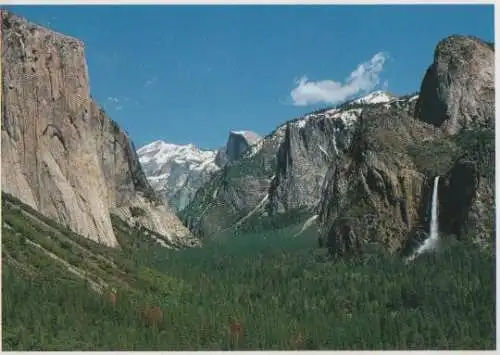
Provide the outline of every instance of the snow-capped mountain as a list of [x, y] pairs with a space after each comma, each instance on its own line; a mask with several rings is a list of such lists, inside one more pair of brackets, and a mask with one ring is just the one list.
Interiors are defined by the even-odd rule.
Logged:
[[374, 91], [367, 95], [357, 99], [351, 101], [352, 103], [365, 104], [369, 104], [386, 103], [391, 101], [397, 98], [397, 97], [387, 92], [381, 91]]
[[[244, 155], [254, 155], [262, 148], [263, 138], [251, 131], [230, 131], [226, 145], [218, 150], [201, 150], [192, 144], [184, 145], [171, 144], [163, 141], [156, 141], [141, 148], [137, 151], [141, 165], [152, 187], [167, 199], [174, 210], [179, 211], [185, 208], [194, 197], [198, 189], [208, 181], [213, 174], [229, 163], [238, 159]], [[310, 120], [315, 120], [323, 118], [338, 119], [343, 122], [343, 126], [350, 127], [356, 122], [363, 108], [349, 106], [359, 104], [363, 105], [380, 104], [391, 105], [399, 100], [398, 97], [383, 91], [375, 91], [367, 95], [347, 102], [345, 107], [333, 108], [312, 113], [279, 126], [272, 135], [272, 139], [282, 141], [287, 124], [297, 125], [299, 129], [304, 129]], [[332, 137], [338, 144], [342, 145], [342, 138]]]
[[[360, 118], [366, 115], [368, 122], [380, 119], [384, 124], [394, 117], [413, 117], [417, 95], [396, 96], [377, 92], [344, 103], [335, 107], [322, 108], [283, 123], [247, 150], [235, 164], [230, 164], [216, 173], [213, 179], [203, 186], [180, 216], [183, 221], [196, 236], [216, 236], [219, 232], [232, 228], [246, 228], [251, 226], [253, 218], [265, 218], [300, 210], [315, 213], [323, 198], [323, 186], [327, 179], [332, 179], [338, 159], [343, 159], [359, 138], [356, 134]], [[364, 125], [375, 131], [376, 124]], [[338, 191], [344, 191], [341, 185]]]
[[[329, 108], [316, 111], [305, 115], [294, 120], [290, 120], [279, 126], [269, 135], [266, 138], [273, 140], [275, 145], [278, 146], [284, 138], [287, 125], [295, 126], [299, 129], [304, 130], [312, 121], [326, 119], [335, 120], [343, 127], [348, 128], [353, 126], [357, 121], [363, 109], [364, 105], [370, 105], [383, 104], [387, 108], [400, 103], [415, 101], [419, 95], [399, 97], [385, 91], [374, 91], [366, 95], [355, 99], [349, 100], [340, 105], [335, 108]], [[250, 157], [257, 154], [264, 144], [263, 139], [250, 147], [244, 155]], [[336, 142], [340, 138], [332, 135], [332, 140]], [[334, 131], [341, 136], [340, 129]]]
[[215, 159], [218, 151], [206, 150], [201, 150], [192, 144], [184, 145], [171, 144], [160, 140], [149, 144], [137, 150], [139, 160], [148, 179], [153, 188], [162, 194], [169, 201], [172, 208], [177, 211], [182, 210], [189, 202], [192, 199], [198, 188], [208, 181], [212, 173], [221, 168], [216, 164]]
[[192, 144], [182, 145], [171, 144], [160, 140], [151, 143], [137, 150], [139, 160], [147, 177], [154, 190], [159, 192], [167, 199], [174, 210], [181, 211], [192, 199], [199, 188], [210, 179], [211, 175], [228, 163], [237, 159], [252, 145], [259, 141], [260, 137], [256, 133], [249, 131], [231, 131], [226, 146], [218, 150], [201, 150]]

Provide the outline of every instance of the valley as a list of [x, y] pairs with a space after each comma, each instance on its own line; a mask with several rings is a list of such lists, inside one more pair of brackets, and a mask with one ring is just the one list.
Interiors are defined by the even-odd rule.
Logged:
[[[124, 350], [317, 350], [340, 349], [363, 350], [428, 349], [495, 349], [495, 306], [494, 259], [491, 250], [482, 250], [467, 243], [452, 243], [440, 253], [423, 255], [407, 266], [401, 258], [372, 247], [359, 256], [332, 263], [326, 251], [317, 247], [315, 233], [310, 230], [294, 238], [289, 237], [300, 231], [301, 225], [293, 225], [284, 229], [234, 236], [222, 236], [219, 242], [207, 243], [204, 247], [177, 251], [150, 245], [137, 234], [117, 234], [125, 247], [120, 252], [77, 237], [54, 223], [49, 231], [36, 219], [23, 217], [27, 207], [14, 200], [3, 206], [2, 252], [3, 266], [2, 318], [3, 350], [45, 351], [64, 350], [101, 351]], [[106, 284], [103, 294], [96, 293], [87, 282], [69, 272], [57, 261], [30, 243], [36, 242], [65, 260], [95, 282], [102, 279]], [[155, 328], [147, 327], [140, 315], [140, 310], [149, 305], [157, 305], [163, 310], [163, 321]], [[232, 322], [242, 323], [242, 334], [237, 343], [231, 332]], [[107, 297], [110, 287], [117, 287], [117, 299], [115, 307]]]
[[262, 137], [245, 126], [229, 130], [226, 142], [211, 150], [157, 139], [137, 149], [131, 137], [91, 95], [84, 42], [36, 24], [8, 10], [1, 10], [2, 98], [2, 350], [34, 351], [330, 350], [494, 350], [496, 345], [496, 281], [494, 44], [470, 35], [451, 35], [439, 40], [423, 74], [419, 92], [399, 96], [386, 90], [365, 90], [363, 95], [348, 95], [347, 99], [287, 120]]

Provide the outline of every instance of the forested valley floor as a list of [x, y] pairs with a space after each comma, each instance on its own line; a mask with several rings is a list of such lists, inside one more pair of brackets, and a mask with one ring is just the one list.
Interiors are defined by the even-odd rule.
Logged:
[[[316, 235], [311, 231], [294, 238], [301, 225], [273, 231], [223, 238], [199, 248], [174, 251], [150, 244], [137, 230], [128, 230], [116, 217], [114, 221], [122, 250], [107, 249], [87, 240], [44, 218], [15, 199], [3, 194], [2, 259], [2, 316], [3, 350], [273, 350], [310, 349], [314, 350], [361, 349], [379, 350], [396, 349], [495, 349], [495, 252], [459, 242], [451, 243], [439, 252], [423, 255], [407, 265], [400, 257], [375, 250], [356, 257], [332, 260], [324, 249], [318, 249]], [[145, 324], [140, 311], [147, 306], [160, 306], [164, 318], [156, 327]], [[107, 296], [106, 287], [117, 287], [117, 299], [114, 307]], [[102, 286], [102, 295], [91, 288], [91, 281]], [[241, 325], [236, 332], [233, 324]]]

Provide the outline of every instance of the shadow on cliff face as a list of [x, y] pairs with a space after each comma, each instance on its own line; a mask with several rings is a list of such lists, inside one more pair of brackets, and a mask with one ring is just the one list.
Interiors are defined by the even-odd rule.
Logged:
[[[461, 240], [483, 241], [489, 243], [489, 234], [494, 235], [493, 208], [485, 210], [485, 216], [478, 216], [474, 212], [476, 205], [482, 205], [484, 198], [488, 196], [488, 191], [485, 192], [485, 181], [481, 176], [478, 162], [462, 158], [457, 160], [453, 167], [439, 180], [438, 195], [438, 210], [439, 232], [440, 241], [446, 244], [452, 239]], [[402, 254], [406, 255], [413, 250], [429, 236], [432, 194], [432, 179], [427, 179], [428, 183], [425, 185], [424, 202], [420, 218], [422, 222], [420, 226], [412, 231], [405, 246], [402, 250]], [[491, 225], [488, 225], [488, 219], [491, 219]]]
[[[406, 208], [408, 201], [403, 198], [391, 195], [388, 182], [378, 181], [373, 172], [365, 174], [359, 169], [358, 193], [358, 198], [353, 198], [350, 206], [338, 214], [328, 231], [324, 233], [322, 242], [333, 256], [354, 255], [365, 253], [366, 245], [374, 243], [403, 256], [408, 256], [430, 235], [430, 229], [433, 187], [435, 175], [432, 171], [426, 171], [421, 184], [420, 203], [410, 207], [414, 212], [413, 218], [409, 217]], [[480, 161], [467, 159], [467, 153], [455, 162], [449, 171], [440, 178], [438, 188], [438, 210], [440, 245], [447, 245], [454, 240], [479, 241], [486, 245], [490, 244], [494, 234], [494, 213], [492, 172], [482, 172]], [[375, 194], [387, 201], [386, 205], [378, 203], [373, 204], [373, 198]], [[400, 204], [400, 213], [388, 206]], [[386, 174], [382, 172], [378, 172], [382, 177]], [[363, 183], [363, 175], [367, 176]]]
[[479, 177], [475, 162], [471, 161], [458, 161], [440, 185], [441, 193], [440, 213], [439, 218], [440, 222], [440, 230], [445, 233], [453, 234], [459, 237], [464, 233], [464, 226], [468, 221], [468, 213], [471, 207], [479, 185]]
[[449, 118], [447, 115], [447, 108], [445, 103], [439, 99], [437, 87], [439, 86], [438, 76], [436, 72], [436, 65], [432, 64], [427, 70], [422, 83], [420, 93], [421, 91], [420, 98], [417, 102], [416, 111], [416, 116], [420, 118], [424, 122], [435, 125], [439, 127]]

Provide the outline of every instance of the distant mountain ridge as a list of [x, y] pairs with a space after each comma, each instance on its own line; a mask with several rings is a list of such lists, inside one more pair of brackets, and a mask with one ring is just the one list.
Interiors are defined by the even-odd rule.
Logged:
[[356, 123], [364, 108], [372, 105], [399, 106], [409, 101], [414, 102], [416, 97], [411, 96], [399, 97], [380, 91], [376, 91], [362, 97], [348, 101], [334, 108], [325, 108], [283, 123], [261, 140], [247, 149], [240, 158], [216, 173], [206, 185], [202, 186], [192, 202], [181, 212], [181, 217], [195, 234], [207, 236], [213, 235], [234, 225], [241, 226], [245, 224], [250, 225], [259, 216], [295, 213], [310, 215], [320, 199], [322, 185], [330, 163], [349, 148]]
[[199, 186], [208, 181], [212, 173], [220, 169], [220, 166], [216, 164], [215, 159], [217, 155], [217, 151], [205, 150], [201, 150], [192, 144], [184, 145], [171, 144], [163, 141], [156, 141], [137, 150], [139, 160], [152, 187], [165, 198], [167, 199], [174, 210], [182, 210], [192, 198]]
[[153, 142], [137, 150], [140, 162], [151, 186], [166, 199], [174, 210], [180, 211], [187, 206], [201, 186], [209, 181], [214, 172], [218, 171], [228, 163], [238, 159], [250, 146], [257, 143], [262, 137], [251, 131], [231, 131], [226, 146], [218, 150], [202, 150], [192, 144], [182, 145], [171, 144], [161, 140]]
[[[181, 145], [174, 144], [159, 140], [146, 145], [137, 150], [140, 162], [151, 186], [166, 199], [175, 211], [180, 212], [191, 202], [199, 188], [209, 181], [214, 173], [224, 167], [227, 163], [234, 162], [246, 154], [257, 151], [262, 138], [254, 132], [246, 130], [232, 130], [224, 147], [217, 150], [202, 150], [193, 144]], [[388, 92], [382, 91], [374, 91], [366, 95], [347, 101], [342, 105], [365, 105], [390, 102], [398, 99], [398, 97]], [[339, 112], [340, 108], [325, 109], [326, 114], [333, 114]], [[300, 119], [301, 124], [305, 124], [305, 120], [316, 115], [312, 113]], [[343, 116], [347, 119], [348, 113]]]

